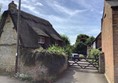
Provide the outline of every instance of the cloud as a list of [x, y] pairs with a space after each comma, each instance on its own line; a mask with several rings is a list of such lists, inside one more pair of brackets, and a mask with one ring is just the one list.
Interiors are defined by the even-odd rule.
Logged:
[[44, 6], [42, 3], [38, 2], [34, 5], [39, 6]]
[[79, 13], [85, 12], [85, 10], [77, 10], [79, 9], [75, 10], [72, 10], [60, 5], [56, 3], [54, 5], [55, 7], [54, 8], [59, 11], [63, 13], [65, 13], [71, 16], [75, 15]]
[[76, 37], [78, 36], [73, 35], [69, 35], [69, 40], [71, 41], [71, 45], [74, 45], [76, 41]]
[[[22, 0], [21, 9], [24, 11], [37, 16], [45, 19], [49, 21], [53, 26], [56, 30], [58, 32], [61, 34], [63, 34], [67, 35], [70, 39], [71, 43], [74, 44], [77, 36], [78, 34], [82, 33], [93, 36], [97, 36], [97, 35], [100, 31], [101, 27], [100, 23], [101, 23], [102, 12], [103, 8], [103, 2], [104, 0], [71, 0]], [[1, 0], [0, 3], [2, 3], [2, 11], [8, 9], [8, 4], [13, 0]], [[18, 0], [14, 0], [16, 1], [14, 2], [18, 4]]]
[[87, 9], [91, 8], [92, 6], [88, 3], [93, 3], [89, 0], [89, 2], [86, 0], [71, 0], [74, 2], [79, 4], [77, 5], [80, 5]]
[[83, 13], [87, 11], [86, 9], [78, 9], [80, 8], [76, 9], [70, 8], [65, 5], [67, 4], [63, 4], [58, 1], [53, 0], [49, 1], [51, 0], [47, 0], [45, 1], [46, 5], [49, 5], [47, 6], [53, 10], [50, 11], [54, 11], [58, 13], [59, 14], [63, 15], [64, 16], [68, 16], [66, 15], [72, 16], [76, 15], [80, 13]]
[[20, 5], [24, 8], [25, 8], [31, 11], [34, 11], [35, 7], [30, 5], [24, 4]]
[[27, 0], [22, 0], [22, 2], [27, 2]]
[[8, 3], [11, 1], [7, 0], [1, 0], [0, 2], [2, 5], [2, 13], [3, 11], [8, 9]]

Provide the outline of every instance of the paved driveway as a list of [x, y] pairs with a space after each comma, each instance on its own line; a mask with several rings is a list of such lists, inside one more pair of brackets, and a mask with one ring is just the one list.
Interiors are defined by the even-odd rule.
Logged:
[[[97, 73], [97, 70], [82, 69], [81, 69], [77, 66], [73, 66], [71, 67], [54, 83], [107, 83], [107, 82], [103, 74], [101, 74]], [[5, 76], [0, 76], [0, 83], [27, 83], [22, 81], [21, 81], [14, 78], [12, 78]]]
[[66, 74], [62, 74], [64, 75], [58, 79], [55, 83], [108, 83], [106, 80], [104, 75], [102, 74], [97, 73], [97, 70], [91, 70], [85, 69], [81, 69], [77, 66], [73, 66], [75, 67], [71, 67], [64, 73]]

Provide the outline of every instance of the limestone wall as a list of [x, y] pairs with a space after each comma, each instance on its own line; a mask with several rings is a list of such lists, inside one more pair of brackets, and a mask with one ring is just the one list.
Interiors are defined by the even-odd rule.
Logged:
[[11, 19], [9, 15], [5, 23], [5, 26], [3, 28], [3, 32], [0, 38], [0, 69], [4, 70], [9, 72], [14, 71], [15, 65], [15, 61], [16, 47], [17, 35], [15, 29], [12, 28], [14, 27]]

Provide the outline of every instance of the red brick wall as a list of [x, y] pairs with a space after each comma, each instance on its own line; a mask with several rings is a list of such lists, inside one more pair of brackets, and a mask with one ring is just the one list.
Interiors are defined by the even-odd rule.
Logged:
[[98, 36], [98, 38], [96, 40], [96, 48], [101, 48], [101, 32]]
[[114, 83], [114, 64], [113, 49], [113, 34], [112, 19], [112, 10], [110, 5], [106, 3], [105, 2], [105, 7], [103, 19], [103, 21], [102, 25], [103, 23], [102, 28], [102, 51], [104, 52], [105, 56], [105, 72], [107, 79], [111, 82], [109, 83]]
[[115, 69], [114, 67], [115, 74], [114, 72], [115, 76], [115, 83], [118, 83], [118, 6], [117, 8], [113, 8], [113, 15], [112, 13], [113, 17], [113, 39], [115, 40], [113, 40], [114, 54], [114, 65]]

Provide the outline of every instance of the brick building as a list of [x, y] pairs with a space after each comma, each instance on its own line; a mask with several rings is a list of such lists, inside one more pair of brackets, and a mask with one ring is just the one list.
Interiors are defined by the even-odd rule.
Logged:
[[118, 83], [118, 0], [105, 0], [104, 7], [104, 11], [102, 21], [102, 51], [104, 52], [105, 58], [105, 75], [109, 83]]
[[91, 47], [96, 49], [100, 49], [101, 47], [101, 40], [102, 42], [101, 37], [101, 31], [92, 43], [91, 46]]

